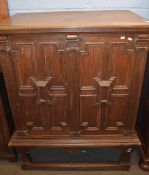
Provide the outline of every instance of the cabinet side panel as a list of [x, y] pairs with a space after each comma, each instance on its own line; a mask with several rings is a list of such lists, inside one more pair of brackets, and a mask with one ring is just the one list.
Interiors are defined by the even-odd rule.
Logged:
[[20, 103], [18, 96], [16, 82], [15, 75], [13, 70], [11, 60], [12, 62], [12, 58], [10, 54], [4, 51], [5, 52], [1, 52], [1, 63], [2, 69], [4, 76], [5, 81], [8, 94], [9, 99], [12, 112], [14, 119], [16, 130], [20, 131], [20, 130], [24, 131], [25, 130], [24, 125], [24, 119], [22, 115]]
[[133, 132], [135, 128], [136, 118], [138, 110], [140, 97], [143, 81], [145, 66], [147, 58], [147, 49], [140, 49], [138, 48], [136, 52], [135, 70], [132, 83], [132, 87], [131, 89], [129, 102], [128, 109], [128, 115], [127, 126], [127, 130], [131, 131]]

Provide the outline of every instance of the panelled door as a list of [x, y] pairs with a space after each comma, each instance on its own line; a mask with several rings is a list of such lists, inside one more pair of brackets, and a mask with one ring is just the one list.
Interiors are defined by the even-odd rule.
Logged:
[[131, 88], [131, 83], [133, 75], [135, 57], [134, 59], [134, 45], [133, 38], [130, 36], [112, 35], [108, 36], [96, 35], [85, 35], [81, 37], [84, 44], [86, 53], [81, 55], [79, 61], [80, 70], [79, 87], [79, 95], [80, 113], [79, 111], [80, 130], [82, 134], [117, 133], [122, 133], [126, 130], [127, 116], [127, 107], [129, 99], [129, 92]]
[[69, 94], [67, 78], [67, 58], [60, 52], [62, 51], [58, 49], [61, 45], [61, 40], [63, 40], [62, 36], [57, 35], [55, 36], [44, 36], [40, 37], [36, 36], [32, 37], [28, 36], [25, 38], [19, 37], [15, 37], [11, 39], [12, 59], [12, 64], [17, 84], [18, 92], [22, 114], [24, 116], [20, 116], [24, 119], [24, 126], [26, 129], [27, 134], [35, 134], [42, 133], [46, 134], [46, 132], [52, 134], [67, 134], [71, 127], [70, 123], [69, 108]]
[[132, 37], [128, 36], [113, 35], [83, 34], [58, 34], [56, 35], [38, 35], [22, 37], [20, 36], [10, 37], [11, 57], [9, 57], [11, 64], [13, 70], [9, 72], [14, 75], [17, 86], [17, 93], [19, 100], [19, 104], [13, 104], [14, 106], [18, 105], [21, 109], [21, 115], [14, 118], [19, 121], [21, 116], [22, 130], [25, 128], [25, 134], [63, 134], [78, 136], [82, 134], [120, 133], [124, 131], [127, 120], [127, 107], [129, 99], [129, 92], [131, 88], [131, 83], [135, 58], [134, 55], [134, 42]]

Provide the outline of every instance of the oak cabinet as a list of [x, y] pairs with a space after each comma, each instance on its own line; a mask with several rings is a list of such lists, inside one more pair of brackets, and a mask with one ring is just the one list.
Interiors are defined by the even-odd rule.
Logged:
[[[71, 12], [23, 14], [17, 15], [4, 22], [0, 25], [1, 43], [0, 47], [1, 53], [1, 62], [15, 123], [16, 130], [13, 135], [9, 145], [14, 146], [23, 154], [23, 167], [27, 168], [32, 163], [29, 161], [29, 150], [34, 148], [47, 147], [58, 147], [70, 149], [72, 150], [91, 147], [104, 147], [123, 148], [122, 158], [125, 162], [123, 168], [126, 169], [126, 161], [129, 165], [129, 158], [124, 158], [125, 156], [129, 157], [131, 148], [135, 145], [141, 144], [135, 131], [135, 123], [142, 84], [145, 64], [149, 45], [149, 35], [147, 31], [149, 27], [147, 22], [142, 22], [143, 18], [139, 17], [128, 11], [112, 11], [106, 12], [102, 11], [100, 12]], [[50, 164], [49, 167], [63, 167], [68, 166], [65, 164]], [[33, 163], [32, 166], [37, 167], [47, 167], [47, 165]], [[129, 17], [128, 26], [121, 21]], [[73, 165], [71, 166], [85, 168], [85, 164]], [[101, 168], [100, 164], [90, 165], [93, 168]], [[110, 24], [110, 19], [112, 14], [115, 24]], [[116, 18], [118, 13], [121, 14], [121, 19]], [[103, 22], [103, 16], [105, 16], [105, 22]], [[86, 21], [87, 17], [90, 22]], [[77, 18], [78, 14], [80, 18]], [[25, 26], [26, 22], [28, 26]]]

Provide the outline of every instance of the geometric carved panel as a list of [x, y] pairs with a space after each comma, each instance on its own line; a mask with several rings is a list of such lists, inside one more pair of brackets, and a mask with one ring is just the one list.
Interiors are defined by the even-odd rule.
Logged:
[[55, 35], [41, 38], [36, 37], [25, 39], [23, 43], [21, 39], [16, 38], [16, 41], [13, 41], [13, 49], [14, 63], [16, 66], [15, 72], [18, 88], [19, 96], [23, 107], [23, 111], [26, 111], [25, 115], [26, 119], [26, 127], [33, 131], [40, 130], [59, 133], [59, 131], [73, 135], [88, 134], [104, 132], [114, 132], [116, 133], [123, 132], [127, 118], [127, 112], [125, 109], [127, 108], [128, 102], [131, 78], [133, 73], [134, 57], [133, 41], [121, 41], [121, 39], [115, 36], [113, 37], [98, 36], [82, 34], [80, 35], [61, 35], [58, 40]]
[[131, 86], [130, 82], [132, 81], [133, 68], [134, 64], [134, 54], [133, 56], [134, 51], [132, 42], [124, 41], [112, 41], [112, 37], [109, 43], [104, 44], [102, 40], [97, 44], [93, 42], [89, 45], [87, 45], [88, 49], [88, 55], [84, 55], [81, 59], [81, 71], [80, 80], [81, 84], [80, 95], [80, 127], [83, 122], [88, 122], [87, 126], [84, 133], [88, 134], [104, 132], [118, 133], [123, 133], [125, 128], [125, 124], [127, 121], [127, 108], [129, 95], [129, 91]]
[[68, 101], [68, 94], [65, 86], [66, 82], [65, 77], [65, 69], [62, 56], [57, 51], [57, 46], [55, 42], [51, 42], [47, 43], [39, 39], [37, 43], [33, 41], [35, 40], [30, 38], [31, 41], [25, 41], [20, 43], [18, 38], [18, 41], [14, 42], [13, 47], [13, 51], [12, 53], [14, 58], [13, 63], [17, 66], [14, 66], [15, 70], [14, 69], [17, 82], [19, 95], [21, 103], [22, 110], [24, 111], [24, 115], [26, 120], [26, 129], [28, 134], [32, 134], [38, 131], [42, 132], [48, 131], [50, 134], [50, 131], [55, 132], [62, 131], [66, 132], [66, 127], [64, 127], [64, 123], [69, 127], [68, 113], [67, 115]]

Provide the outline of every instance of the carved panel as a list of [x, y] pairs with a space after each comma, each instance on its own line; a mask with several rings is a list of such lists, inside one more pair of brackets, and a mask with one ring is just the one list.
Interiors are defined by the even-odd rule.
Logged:
[[[125, 129], [125, 126], [127, 118], [127, 107], [129, 99], [129, 91], [131, 87], [131, 84], [134, 67], [134, 60], [135, 62], [134, 53], [134, 37], [128, 37], [128, 40], [123, 41], [113, 38], [103, 38], [103, 41], [100, 39], [97, 44], [94, 42], [90, 42], [91, 44], [86, 43], [86, 48], [88, 48], [88, 55], [81, 56], [80, 67], [81, 72], [80, 75], [80, 128], [83, 123], [87, 123], [83, 133], [91, 133], [110, 132], [115, 133], [119, 132], [123, 133]], [[102, 42], [107, 41], [107, 43]]]
[[0, 52], [6, 51], [7, 52], [11, 51], [10, 50], [10, 48], [8, 42], [8, 38], [6, 37], [0, 37]]
[[136, 43], [136, 49], [139, 50], [147, 50], [148, 52], [149, 48], [149, 35], [147, 34], [140, 34], [137, 36]]
[[63, 47], [63, 48], [58, 50], [61, 52], [74, 52], [84, 55], [84, 54], [88, 54], [88, 51], [86, 46], [85, 43], [84, 43], [79, 35], [73, 35], [69, 34], [71, 35], [66, 35], [66, 39], [64, 40]]
[[16, 77], [20, 101], [24, 117], [26, 120], [26, 132], [29, 133], [44, 132], [48, 131], [52, 134], [58, 133], [69, 134], [73, 136], [78, 136], [81, 134], [99, 134], [103, 132], [117, 133], [124, 132], [127, 119], [127, 107], [129, 99], [129, 92], [130, 92], [135, 60], [134, 51], [136, 39], [132, 36], [128, 36], [123, 39], [119, 36], [112, 35], [111, 36], [83, 34], [77, 35], [54, 35], [39, 37], [35, 36], [27, 39], [16, 38], [11, 41], [12, 48], [10, 52], [14, 58], [12, 62], [15, 66], [14, 72]]
[[102, 42], [91, 42], [93, 41], [86, 43], [86, 47], [88, 51], [88, 53], [89, 54], [80, 56], [80, 82], [80, 128], [81, 132], [85, 134], [86, 133], [85, 130], [88, 131], [98, 131], [100, 127], [100, 114], [99, 116], [100, 111], [99, 107], [96, 104], [98, 97], [96, 83], [93, 78], [96, 76], [97, 76], [101, 77], [102, 71], [102, 65], [104, 49], [104, 43]]
[[[102, 116], [102, 129], [106, 131], [110, 131], [113, 132], [117, 130], [121, 132], [124, 132], [127, 119], [127, 108], [129, 97], [129, 93], [131, 86], [131, 82], [132, 80], [135, 61], [134, 54], [134, 42], [132, 37], [129, 42], [125, 43], [117, 42], [110, 42], [109, 53], [108, 63], [109, 67], [109, 72], [108, 76], [111, 76], [115, 77], [114, 83], [113, 86], [110, 91], [109, 98], [111, 99], [110, 104], [111, 102], [110, 106], [106, 106], [106, 111]], [[102, 112], [102, 107], [101, 110]]]
[[52, 133], [58, 131], [62, 131], [66, 132], [66, 127], [62, 127], [61, 123], [66, 123], [66, 125], [69, 125], [67, 110], [68, 106], [68, 97], [65, 67], [64, 62], [64, 58], [60, 53], [58, 48], [58, 44], [55, 42], [45, 42], [40, 39], [36, 40], [36, 39], [29, 38], [27, 42], [24, 38], [22, 42], [18, 42], [22, 39], [18, 38], [12, 41], [12, 48], [11, 53], [13, 57], [13, 62], [15, 70], [15, 75], [17, 79], [18, 89], [21, 105], [24, 112], [23, 114], [26, 119], [26, 133], [30, 134], [38, 131], [42, 132], [48, 131], [52, 131]]
[[25, 95], [33, 96], [36, 94], [33, 87], [33, 83], [31, 77], [35, 77], [36, 76], [36, 72], [35, 51], [35, 46], [33, 42], [27, 43], [16, 43], [15, 48], [15, 49], [11, 51], [14, 57], [14, 62], [13, 62], [15, 66], [15, 73], [17, 81], [18, 86], [19, 88], [19, 92], [20, 96], [27, 96]]

